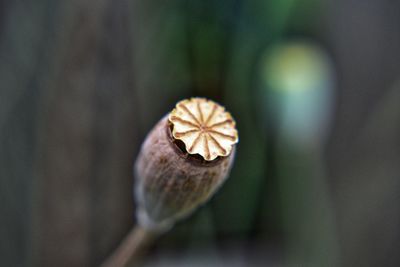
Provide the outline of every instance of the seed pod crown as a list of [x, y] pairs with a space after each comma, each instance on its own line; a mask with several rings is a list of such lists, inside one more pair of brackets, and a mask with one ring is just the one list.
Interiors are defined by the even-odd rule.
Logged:
[[172, 124], [173, 128], [173, 137], [183, 141], [189, 154], [198, 154], [208, 161], [212, 161], [219, 156], [226, 156], [230, 154], [233, 145], [238, 142], [238, 134], [235, 126], [235, 122], [229, 112], [225, 111], [225, 108], [214, 102], [203, 98], [192, 98], [189, 100], [184, 100], [179, 102], [169, 116], [169, 120]]

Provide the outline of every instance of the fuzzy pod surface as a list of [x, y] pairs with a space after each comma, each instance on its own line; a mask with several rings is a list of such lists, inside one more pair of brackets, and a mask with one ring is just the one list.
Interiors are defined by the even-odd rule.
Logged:
[[172, 111], [159, 121], [149, 133], [144, 142], [135, 164], [135, 197], [137, 204], [137, 218], [140, 225], [150, 230], [164, 231], [172, 227], [176, 221], [189, 215], [200, 205], [206, 202], [217, 190], [221, 186], [228, 176], [234, 160], [236, 145], [238, 141], [238, 135], [235, 122], [229, 113], [221, 106], [213, 101], [202, 98], [192, 98], [188, 100], [180, 101]]

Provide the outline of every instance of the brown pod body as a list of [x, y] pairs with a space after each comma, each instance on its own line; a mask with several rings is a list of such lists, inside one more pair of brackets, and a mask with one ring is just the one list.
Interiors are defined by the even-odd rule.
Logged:
[[[139, 223], [144, 227], [156, 230], [168, 229], [179, 219], [188, 215], [198, 207], [209, 199], [226, 179], [232, 165], [235, 153], [234, 145], [237, 141], [237, 133], [235, 128], [236, 140], [233, 140], [231, 149], [224, 149], [216, 135], [222, 130], [215, 130], [212, 137], [202, 128], [192, 139], [192, 144], [188, 144], [187, 140], [182, 141], [174, 137], [174, 134], [180, 136], [176, 129], [180, 129], [178, 124], [174, 124], [174, 117], [177, 113], [175, 109], [167, 116], [160, 120], [148, 135], [142, 147], [135, 165], [135, 195], [137, 203], [137, 216]], [[204, 99], [195, 98], [187, 101], [208, 101]], [[217, 151], [227, 154], [226, 156], [219, 156]], [[216, 148], [214, 153], [212, 144], [220, 146]], [[205, 122], [203, 115], [199, 122]], [[213, 116], [210, 110], [208, 117]], [[196, 152], [196, 154], [191, 154], [187, 151]], [[234, 120], [230, 118], [234, 128]], [[232, 125], [227, 125], [225, 131]], [[195, 132], [192, 128], [189, 133]]]

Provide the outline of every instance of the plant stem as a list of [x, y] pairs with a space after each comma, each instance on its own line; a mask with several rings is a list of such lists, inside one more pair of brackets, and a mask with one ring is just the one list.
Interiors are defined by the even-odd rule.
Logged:
[[157, 234], [146, 229], [136, 224], [122, 242], [117, 248], [111, 256], [100, 266], [103, 267], [118, 267], [137, 266], [140, 260], [146, 249], [151, 243], [155, 238]]

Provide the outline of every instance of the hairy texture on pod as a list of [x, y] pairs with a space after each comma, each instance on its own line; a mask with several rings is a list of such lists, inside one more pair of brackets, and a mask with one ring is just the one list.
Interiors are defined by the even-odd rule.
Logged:
[[173, 126], [166, 116], [158, 122], [148, 135], [142, 147], [135, 165], [135, 196], [137, 203], [137, 218], [140, 225], [148, 229], [163, 231], [169, 229], [178, 220], [187, 216], [192, 212], [200, 205], [206, 202], [224, 182], [228, 175], [232, 165], [235, 153], [235, 146], [233, 146], [231, 153], [224, 157], [219, 157], [211, 161], [207, 161], [200, 155], [191, 155], [185, 149], [185, 144], [173, 137]]

